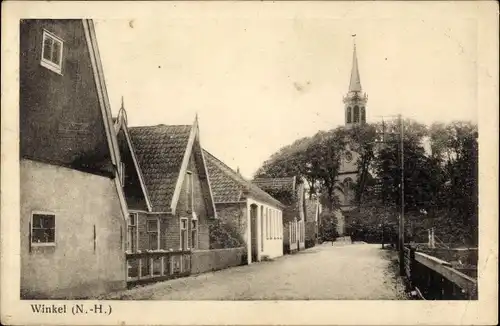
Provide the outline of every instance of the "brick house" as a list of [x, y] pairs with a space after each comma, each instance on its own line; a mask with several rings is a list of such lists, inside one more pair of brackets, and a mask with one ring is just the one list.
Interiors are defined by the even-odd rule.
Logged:
[[319, 219], [321, 212], [321, 206], [318, 199], [313, 197], [314, 198], [306, 198], [305, 201], [306, 212], [305, 219], [305, 245], [307, 249], [314, 246], [318, 243], [319, 229]]
[[[117, 138], [121, 159], [121, 163], [119, 166], [119, 177], [126, 201], [128, 210], [126, 240], [127, 238], [126, 252], [136, 252], [139, 250], [154, 250], [160, 248], [159, 239], [157, 232], [151, 232], [151, 230], [159, 230], [158, 225], [158, 218], [157, 214], [152, 213], [152, 205], [147, 190], [145, 181], [131, 138], [127, 123], [126, 112], [123, 106], [123, 99], [122, 106], [119, 112], [118, 117], [114, 119], [114, 130]], [[153, 224], [157, 227], [147, 226], [148, 223]], [[150, 220], [154, 222], [147, 222]]]
[[[200, 143], [198, 120], [197, 117], [192, 125], [164, 125], [133, 127], [127, 128], [131, 140], [130, 144], [137, 159], [145, 186], [145, 190], [141, 193], [136, 179], [135, 191], [125, 191], [130, 208], [129, 229], [130, 241], [129, 250], [155, 250], [186, 251], [200, 249], [209, 249], [209, 227], [210, 221], [216, 218], [216, 213], [206, 167], [204, 155]], [[133, 242], [135, 232], [137, 243]]]
[[266, 257], [273, 258], [283, 255], [283, 204], [233, 170], [206, 150], [204, 150], [218, 218], [232, 227], [241, 237], [245, 243], [247, 250], [247, 263], [260, 261]]
[[114, 135], [110, 109], [96, 37], [92, 20], [65, 19], [61, 20], [28, 19], [20, 21], [20, 190], [21, 298], [84, 298], [125, 287], [126, 266], [124, 253], [127, 206], [117, 177], [120, 158], [116, 139]]
[[296, 251], [305, 249], [305, 218], [306, 214], [305, 201], [305, 186], [303, 182], [295, 177], [284, 177], [280, 178], [257, 178], [252, 182], [277, 199], [285, 205], [283, 212], [283, 251], [286, 253], [292, 253]]

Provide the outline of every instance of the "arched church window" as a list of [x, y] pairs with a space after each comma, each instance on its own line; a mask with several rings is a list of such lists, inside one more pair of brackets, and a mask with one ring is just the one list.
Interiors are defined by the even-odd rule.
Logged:
[[362, 123], [366, 122], [366, 116], [365, 107], [362, 107], [361, 110], [361, 122], [364, 122]]
[[358, 106], [354, 106], [353, 122], [355, 123], [359, 122], [359, 108]]
[[347, 123], [351, 123], [352, 122], [351, 117], [352, 111], [351, 107], [348, 107], [347, 110]]

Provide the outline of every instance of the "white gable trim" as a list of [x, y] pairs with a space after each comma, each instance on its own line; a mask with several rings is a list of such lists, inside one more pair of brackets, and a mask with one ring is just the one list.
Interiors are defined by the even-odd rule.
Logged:
[[83, 19], [82, 21], [85, 37], [87, 43], [95, 82], [105, 130], [108, 147], [110, 151], [111, 159], [115, 170], [114, 173], [114, 179], [120, 201], [120, 204], [123, 215], [123, 220], [126, 221], [128, 214], [128, 210], [122, 188], [116, 175], [118, 163], [120, 160], [119, 150], [117, 145], [117, 141], [115, 133], [111, 131], [114, 127], [111, 116], [110, 108], [104, 83], [104, 77], [102, 72], [102, 68], [97, 47], [96, 37], [92, 20], [88, 19]]
[[198, 136], [199, 146], [201, 153], [203, 168], [205, 172], [206, 181], [208, 184], [210, 198], [212, 205], [213, 212], [214, 216], [213, 216], [216, 220], [217, 218], [217, 212], [215, 206], [214, 197], [213, 199], [213, 194], [210, 181], [209, 179], [209, 175], [208, 170], [206, 164], [206, 160], [205, 160], [203, 148], [202, 148], [200, 139], [199, 138], [199, 133], [198, 131]]
[[170, 209], [173, 215], [175, 215], [176, 211], [177, 204], [182, 190], [182, 186], [189, 162], [190, 157], [192, 152], [193, 145], [195, 140], [198, 128], [197, 127], [197, 120], [195, 120], [191, 130], [187, 146], [183, 158], [181, 166], [177, 180], [174, 192], [172, 198]]
[[142, 172], [138, 163], [138, 162], [132, 142], [129, 134], [128, 129], [125, 123], [120, 123], [120, 128], [117, 133], [117, 135], [121, 128], [124, 132], [127, 142], [133, 161], [136, 171], [138, 175], [141, 188], [145, 197], [146, 203], [148, 208], [148, 212], [152, 212], [152, 206], [147, 190]]

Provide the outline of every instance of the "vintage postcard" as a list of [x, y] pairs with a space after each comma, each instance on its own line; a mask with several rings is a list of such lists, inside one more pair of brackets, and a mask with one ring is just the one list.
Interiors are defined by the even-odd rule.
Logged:
[[1, 195], [2, 225], [1, 324], [31, 324], [306, 325], [488, 325], [497, 323], [498, 283], [498, 4], [494, 2], [135, 2], [6, 2], [2, 6], [2, 156]]

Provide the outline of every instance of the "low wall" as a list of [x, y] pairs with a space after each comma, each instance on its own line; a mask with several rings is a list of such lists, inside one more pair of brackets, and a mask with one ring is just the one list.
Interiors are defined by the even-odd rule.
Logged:
[[241, 265], [246, 262], [246, 247], [240, 247], [238, 248], [222, 249], [202, 250], [192, 251], [191, 269], [191, 273], [194, 274], [205, 273], [203, 272], [218, 270]]

